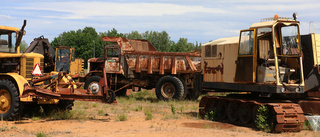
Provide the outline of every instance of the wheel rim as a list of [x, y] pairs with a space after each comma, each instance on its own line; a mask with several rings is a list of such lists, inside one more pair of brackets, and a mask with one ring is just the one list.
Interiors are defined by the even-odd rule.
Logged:
[[236, 122], [238, 118], [239, 114], [238, 113], [239, 109], [238, 111], [238, 105], [234, 102], [230, 102], [232, 103], [229, 103], [227, 111], [228, 111], [228, 115], [227, 113], [228, 117], [228, 120], [232, 123]]
[[0, 92], [0, 113], [4, 114], [5, 113], [10, 109], [11, 105], [11, 98], [10, 94], [7, 90], [3, 89], [1, 89]]
[[175, 93], [175, 87], [172, 83], [166, 82], [168, 83], [164, 83], [161, 88], [161, 94], [164, 96], [162, 97], [169, 98], [173, 98], [173, 97]]
[[242, 103], [240, 106], [239, 112], [239, 116], [240, 122], [244, 125], [248, 124], [251, 120], [252, 119], [251, 116], [252, 112], [251, 111], [250, 105], [245, 103]]
[[96, 82], [91, 82], [88, 87], [89, 87], [89, 89], [93, 94], [97, 94], [99, 91], [99, 84]]

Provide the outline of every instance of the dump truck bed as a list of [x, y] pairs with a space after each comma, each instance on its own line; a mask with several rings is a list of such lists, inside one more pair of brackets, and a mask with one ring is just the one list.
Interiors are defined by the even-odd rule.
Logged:
[[[118, 72], [126, 74], [132, 78], [132, 74], [145, 72], [148, 74], [158, 74], [162, 75], [167, 74], [172, 74], [174, 75], [184, 73], [192, 73], [201, 72], [201, 55], [197, 53], [188, 53], [166, 52], [158, 52], [150, 42], [146, 40], [138, 40], [126, 39], [122, 37], [102, 37], [103, 40], [109, 42], [117, 42], [117, 45], [107, 45], [106, 48], [120, 47], [120, 53], [121, 53], [120, 57], [108, 57], [105, 67], [107, 73], [112, 72], [116, 73]], [[126, 61], [126, 63], [116, 63], [119, 62], [123, 62]], [[119, 67], [120, 64], [120, 71], [117, 71]]]

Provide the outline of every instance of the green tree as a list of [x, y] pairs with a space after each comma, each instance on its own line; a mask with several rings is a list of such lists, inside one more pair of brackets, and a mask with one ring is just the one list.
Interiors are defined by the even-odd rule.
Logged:
[[88, 59], [93, 57], [93, 45], [95, 45], [95, 53], [96, 57], [103, 56], [103, 47], [101, 43], [98, 39], [99, 39], [99, 36], [95, 29], [91, 27], [85, 27], [83, 30], [79, 29], [76, 31], [73, 30], [66, 32], [61, 33], [58, 37], [55, 37], [51, 44], [54, 48], [58, 46], [58, 45], [63, 46], [69, 46], [75, 48], [75, 57], [84, 59], [85, 63], [84, 64], [86, 68], [87, 66], [87, 61]]
[[21, 40], [20, 47], [20, 52], [24, 52], [28, 46], [28, 45], [24, 39], [22, 42]]
[[186, 38], [180, 38], [179, 40], [175, 45], [171, 46], [171, 47], [170, 51], [173, 52], [188, 52], [193, 50], [197, 47], [192, 43], [188, 43], [188, 39]]
[[165, 31], [160, 32], [154, 31], [145, 31], [147, 32], [143, 33], [143, 38], [146, 39], [152, 43], [157, 50], [162, 52], [166, 52], [170, 51], [170, 47], [171, 47], [173, 43], [170, 39], [169, 34]]
[[124, 34], [127, 39], [143, 39], [142, 33], [141, 35], [138, 31], [132, 31], [132, 32]]

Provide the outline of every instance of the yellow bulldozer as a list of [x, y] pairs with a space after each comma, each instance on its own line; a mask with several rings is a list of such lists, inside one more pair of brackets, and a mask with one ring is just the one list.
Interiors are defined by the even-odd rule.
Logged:
[[[114, 91], [110, 90], [107, 85], [107, 79], [104, 77], [99, 81], [100, 89], [98, 93], [92, 94], [90, 90], [78, 89], [81, 84], [76, 82], [72, 81], [68, 73], [68, 70], [61, 69], [61, 72], [57, 72], [43, 73], [42, 68], [46, 71], [45, 65], [50, 66], [46, 60], [48, 56], [44, 56], [43, 54], [35, 53], [20, 53], [20, 44], [22, 37], [25, 33], [24, 29], [26, 25], [26, 19], [21, 29], [13, 27], [4, 26], [0, 26], [0, 118], [6, 120], [15, 120], [21, 113], [22, 115], [23, 106], [30, 104], [36, 105], [49, 104], [56, 106], [62, 110], [67, 110], [72, 108], [74, 100], [94, 101], [98, 102], [111, 103], [115, 101], [115, 95]], [[61, 60], [68, 61], [63, 54]], [[72, 56], [70, 55], [68, 59], [72, 60]], [[69, 50], [72, 54], [73, 50]], [[41, 76], [34, 76], [39, 75]]]

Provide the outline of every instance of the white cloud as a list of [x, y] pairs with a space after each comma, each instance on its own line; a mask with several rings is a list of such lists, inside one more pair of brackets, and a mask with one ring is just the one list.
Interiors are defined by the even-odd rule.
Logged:
[[[173, 4], [161, 3], [123, 3], [101, 2], [49, 2], [45, 3], [41, 3], [26, 5], [21, 6], [23, 7], [18, 7], [15, 9], [26, 10], [38, 10], [59, 12], [66, 13], [58, 16], [44, 16], [42, 17], [50, 18], [73, 19], [80, 19], [99, 16], [153, 16], [174, 15], [178, 15], [195, 12], [210, 13], [218, 13], [220, 14], [227, 13], [227, 11], [220, 9], [211, 8], [207, 8], [202, 6], [190, 6]], [[36, 6], [40, 4], [42, 6]]]
[[9, 19], [14, 19], [14, 17], [7, 15], [0, 15], [0, 21], [11, 20]]

